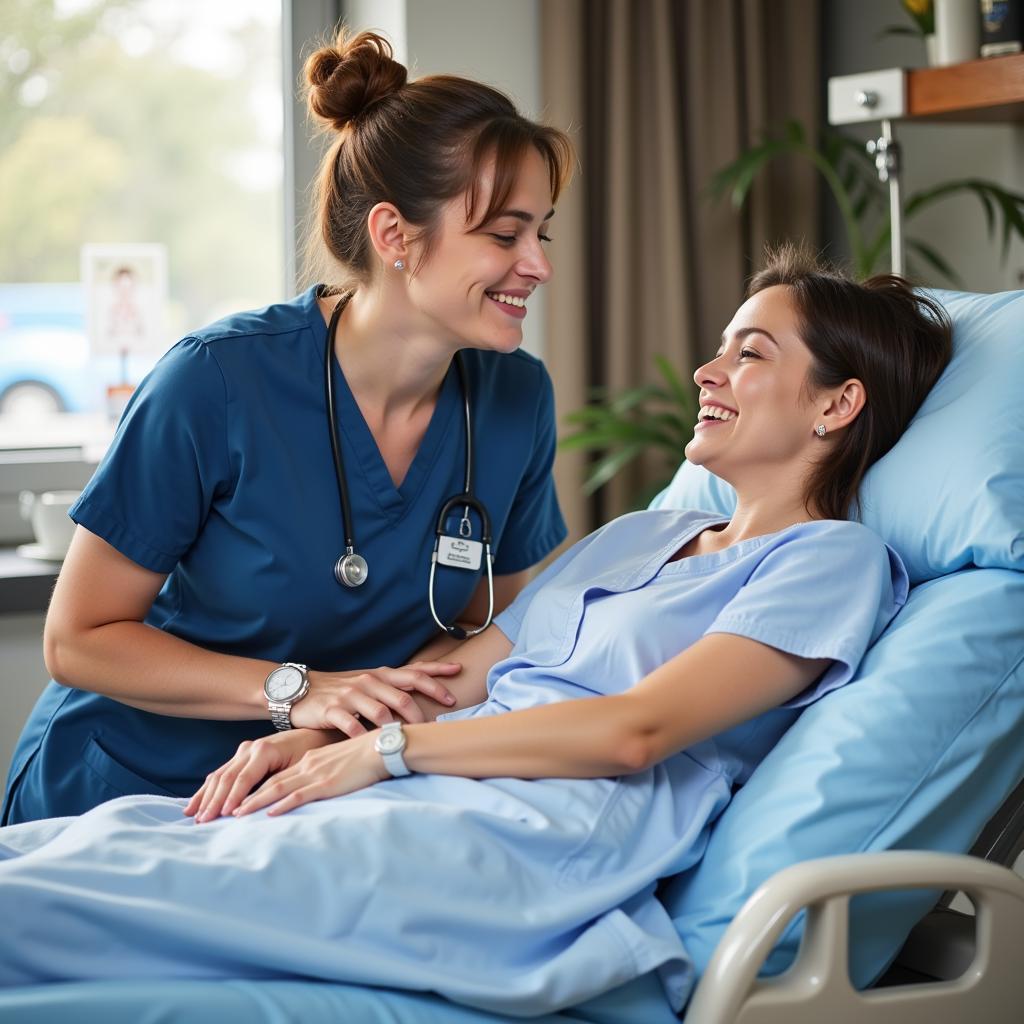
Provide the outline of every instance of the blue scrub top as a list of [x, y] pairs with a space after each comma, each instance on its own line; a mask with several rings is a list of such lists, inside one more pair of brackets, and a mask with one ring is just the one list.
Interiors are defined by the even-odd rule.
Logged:
[[[465, 464], [464, 410], [457, 372], [449, 369], [424, 438], [401, 486], [396, 488], [336, 360], [333, 365], [338, 425], [353, 516], [356, 549], [369, 563], [369, 580], [356, 590], [341, 587], [332, 568], [344, 549], [344, 533], [326, 418], [323, 369], [327, 330], [312, 288], [292, 301], [229, 317], [177, 343], [140, 386], [123, 417], [110, 450], [71, 513], [73, 519], [146, 569], [169, 574], [145, 621], [206, 649], [272, 661], [300, 661], [319, 671], [401, 664], [437, 633], [426, 597], [436, 518], [445, 499], [463, 491]], [[269, 721], [225, 722], [161, 716], [51, 681], [30, 717], [13, 759], [2, 819], [7, 823], [83, 812], [103, 800], [131, 793], [190, 795], [210, 771], [230, 758], [241, 741], [272, 732]], [[566, 535], [551, 476], [556, 441], [552, 384], [541, 362], [527, 354], [466, 350], [474, 445], [474, 490], [491, 515], [495, 575], [525, 570], [546, 556]], [[439, 568], [435, 597], [442, 621], [454, 622], [479, 583], [481, 573]]]

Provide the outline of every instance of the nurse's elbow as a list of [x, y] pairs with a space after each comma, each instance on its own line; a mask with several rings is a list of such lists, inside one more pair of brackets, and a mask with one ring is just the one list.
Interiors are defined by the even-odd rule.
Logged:
[[54, 616], [48, 616], [44, 627], [43, 640], [43, 657], [46, 670], [55, 681], [64, 685], [75, 685], [70, 677], [72, 673], [71, 665], [74, 661], [74, 634], [61, 623], [54, 620]]

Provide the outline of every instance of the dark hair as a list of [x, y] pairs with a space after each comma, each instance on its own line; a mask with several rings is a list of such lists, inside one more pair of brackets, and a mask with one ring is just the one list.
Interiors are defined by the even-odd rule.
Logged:
[[805, 248], [789, 244], [767, 254], [767, 265], [752, 277], [747, 290], [748, 297], [775, 285], [789, 286], [800, 322], [800, 335], [813, 357], [805, 388], [810, 396], [856, 377], [866, 390], [866, 402], [858, 417], [843, 430], [827, 437], [828, 454], [815, 464], [804, 501], [828, 518], [845, 519], [852, 511], [860, 512], [859, 489], [866, 470], [896, 444], [952, 355], [952, 328], [948, 315], [937, 301], [912, 289], [907, 280], [892, 274], [876, 275], [862, 282], [855, 282]]
[[[348, 276], [363, 281], [371, 274], [373, 252], [366, 225], [368, 213], [380, 201], [393, 202], [404, 218], [419, 228], [414, 240], [423, 242], [422, 260], [429, 254], [439, 223], [442, 204], [468, 191], [467, 218], [473, 222], [478, 210], [478, 181], [483, 162], [495, 156], [495, 179], [488, 206], [476, 223], [485, 223], [506, 204], [524, 155], [532, 145], [547, 162], [553, 202], [570, 178], [575, 153], [567, 134], [521, 116], [508, 96], [482, 83], [455, 76], [435, 75], [408, 82], [406, 68], [395, 60], [388, 40], [371, 31], [351, 36], [341, 27], [334, 41], [315, 50], [305, 62], [308, 108], [325, 131], [339, 134], [322, 159], [311, 212], [320, 230], [307, 235], [306, 275], [325, 278], [340, 265]], [[323, 260], [324, 248], [336, 265]]]

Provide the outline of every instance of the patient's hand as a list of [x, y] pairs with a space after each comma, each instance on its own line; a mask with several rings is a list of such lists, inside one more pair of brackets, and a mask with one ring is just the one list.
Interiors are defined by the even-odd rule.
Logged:
[[242, 816], [266, 807], [268, 816], [279, 815], [308, 803], [354, 792], [390, 778], [381, 756], [375, 749], [373, 736], [368, 734], [306, 753], [298, 762], [277, 773], [242, 801], [233, 814]]
[[294, 765], [309, 751], [325, 746], [343, 738], [339, 733], [318, 729], [292, 729], [251, 741], [244, 741], [229, 762], [212, 772], [184, 809], [185, 815], [194, 815], [197, 823], [214, 819], [231, 813], [251, 790], [269, 775], [279, 772]]

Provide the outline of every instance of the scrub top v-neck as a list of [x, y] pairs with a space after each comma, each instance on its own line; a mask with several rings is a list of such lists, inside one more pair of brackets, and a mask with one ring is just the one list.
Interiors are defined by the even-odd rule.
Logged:
[[415, 505], [426, 481], [441, 453], [439, 449], [445, 443], [462, 444], [460, 454], [464, 461], [465, 442], [462, 418], [452, 421], [462, 413], [462, 398], [455, 368], [450, 366], [438, 394], [435, 407], [417, 451], [401, 482], [396, 486], [336, 357], [332, 361], [339, 437], [346, 447], [345, 476], [359, 473], [367, 490], [374, 498], [381, 514], [396, 524]]
[[[344, 533], [326, 419], [323, 374], [327, 327], [312, 288], [291, 301], [227, 318], [175, 344], [136, 391], [105, 458], [71, 513], [75, 521], [145, 568], [168, 576], [144, 621], [206, 649], [275, 662], [299, 661], [321, 671], [401, 664], [437, 633], [428, 608], [427, 586], [436, 517], [443, 501], [463, 489], [465, 432], [457, 374], [447, 374], [431, 421], [405, 478], [397, 489], [335, 359], [339, 430], [359, 551], [370, 565], [369, 580], [357, 589], [344, 588], [334, 580], [333, 565], [344, 549]], [[92, 693], [50, 682], [31, 715], [14, 754], [4, 806], [6, 822], [78, 813], [110, 797], [140, 792], [188, 795], [244, 741], [273, 731], [269, 721], [225, 722], [155, 715]], [[518, 572], [537, 563], [566, 537], [551, 475], [556, 435], [551, 382], [541, 363], [527, 354], [464, 350], [474, 420], [474, 488], [491, 513], [496, 575]], [[453, 569], [438, 575], [437, 606], [444, 621], [455, 621], [478, 583], [480, 575]]]

